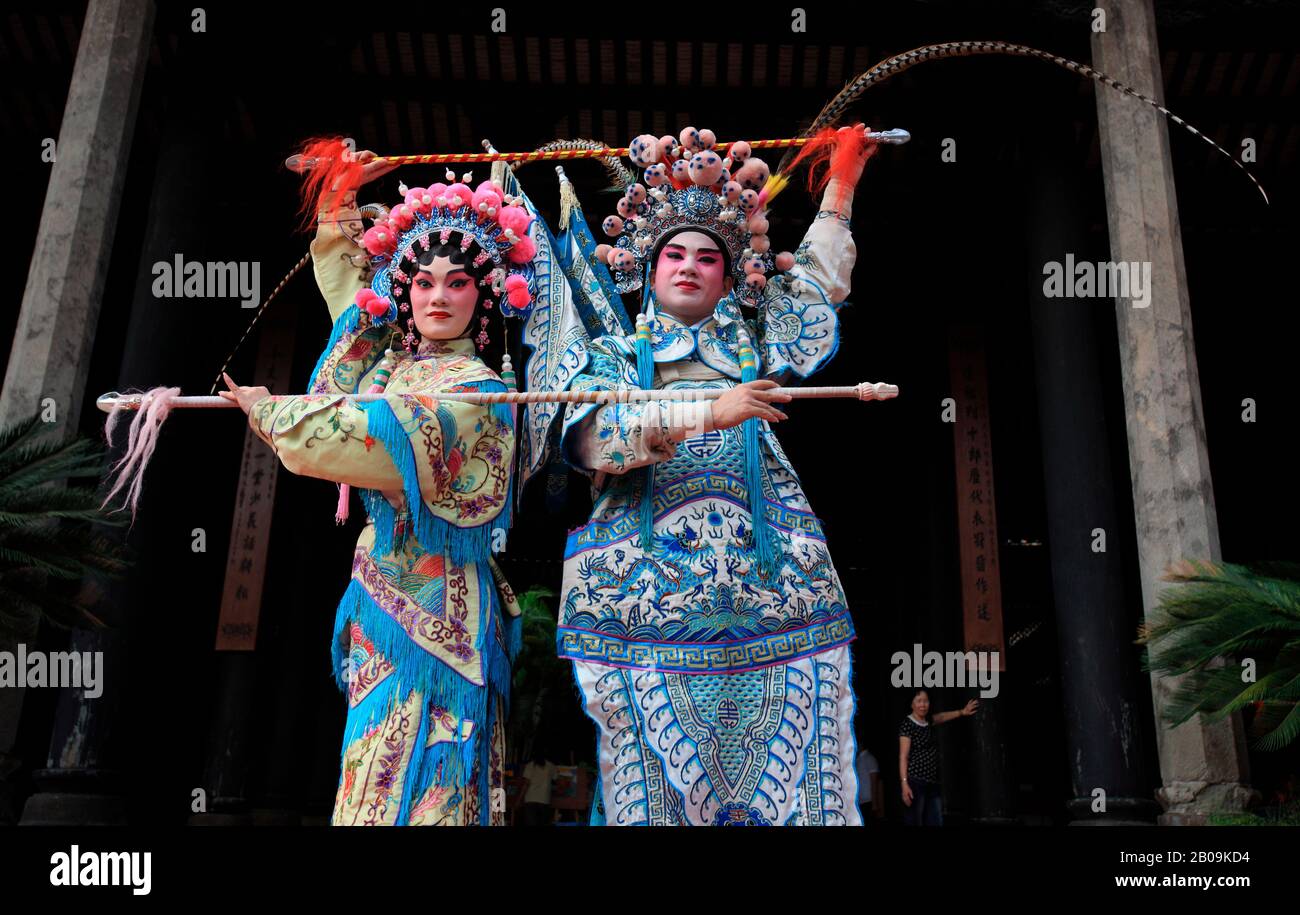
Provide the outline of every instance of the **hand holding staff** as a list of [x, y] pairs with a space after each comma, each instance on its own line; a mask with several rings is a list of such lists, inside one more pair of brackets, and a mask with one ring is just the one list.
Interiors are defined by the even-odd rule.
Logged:
[[237, 405], [247, 414], [258, 400], [271, 395], [268, 388], [260, 386], [249, 387], [236, 385], [228, 373], [222, 372], [223, 377], [226, 381], [230, 390], [216, 392], [219, 396]]

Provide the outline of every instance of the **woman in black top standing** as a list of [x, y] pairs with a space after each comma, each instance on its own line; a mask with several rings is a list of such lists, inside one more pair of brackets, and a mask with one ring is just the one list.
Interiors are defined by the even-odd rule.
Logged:
[[970, 699], [960, 711], [938, 712], [930, 719], [928, 693], [923, 689], [915, 689], [911, 701], [911, 712], [904, 720], [899, 728], [900, 746], [899, 770], [902, 786], [905, 825], [942, 826], [942, 808], [938, 760], [938, 749], [931, 725], [941, 724], [953, 719], [974, 714], [979, 700]]

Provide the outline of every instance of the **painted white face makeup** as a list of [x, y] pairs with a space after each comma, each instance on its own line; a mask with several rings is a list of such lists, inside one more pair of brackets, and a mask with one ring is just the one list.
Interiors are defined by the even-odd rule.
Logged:
[[659, 309], [688, 324], [693, 324], [711, 315], [722, 298], [730, 292], [733, 281], [726, 268], [725, 258], [716, 241], [702, 232], [686, 231], [674, 235], [660, 250], [651, 278]]
[[449, 258], [438, 256], [428, 265], [420, 265], [410, 291], [411, 311], [417, 330], [425, 339], [446, 340], [461, 337], [465, 332], [473, 316], [479, 296], [477, 281], [462, 265], [454, 264]]

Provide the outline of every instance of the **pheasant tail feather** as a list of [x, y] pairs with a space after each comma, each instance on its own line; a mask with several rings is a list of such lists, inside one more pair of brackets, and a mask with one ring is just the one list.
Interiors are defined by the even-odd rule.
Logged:
[[[1129, 96], [1139, 99], [1211, 146], [1241, 170], [1255, 186], [1267, 204], [1269, 199], [1262, 185], [1238, 159], [1195, 127], [1153, 99], [1087, 65], [1032, 47], [1000, 41], [958, 41], [922, 46], [885, 59], [854, 78], [825, 105], [802, 136], [810, 136], [839, 119], [864, 91], [920, 63], [949, 58], [993, 54], [1034, 58], [1058, 65], [1072, 72]], [[792, 167], [795, 156], [793, 148], [785, 154], [776, 172], [784, 175]]]

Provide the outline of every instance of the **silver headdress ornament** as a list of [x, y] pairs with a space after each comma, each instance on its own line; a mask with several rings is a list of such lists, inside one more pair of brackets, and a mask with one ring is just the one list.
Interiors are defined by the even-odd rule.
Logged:
[[770, 251], [764, 189], [770, 175], [768, 164], [753, 156], [749, 143], [742, 141], [729, 144], [725, 154], [718, 148], [714, 131], [686, 127], [678, 137], [641, 135], [629, 143], [629, 160], [644, 168], [643, 182], [630, 184], [617, 204], [617, 213], [606, 217], [601, 228], [615, 241], [597, 247], [597, 256], [606, 260], [620, 293], [641, 289], [650, 259], [662, 238], [682, 230], [693, 229], [712, 235], [725, 247], [736, 283], [736, 296], [748, 304], [757, 304], [770, 273], [789, 268], [794, 256], [786, 252], [776, 256]]

